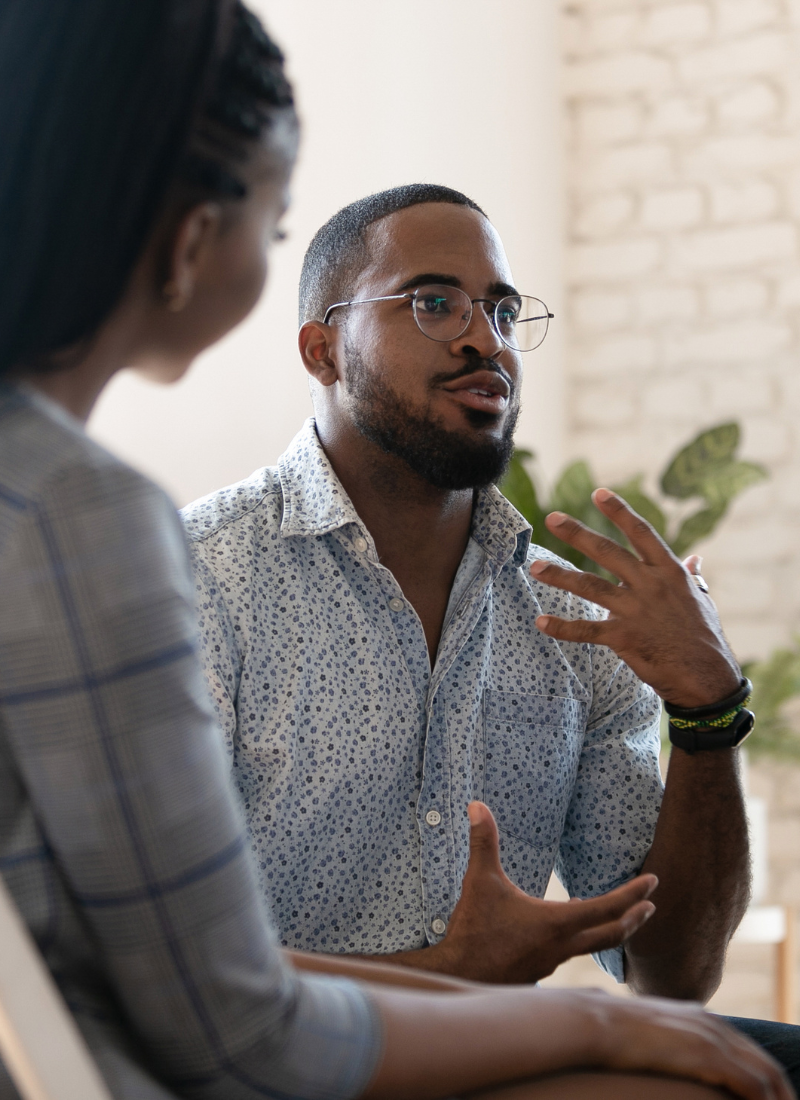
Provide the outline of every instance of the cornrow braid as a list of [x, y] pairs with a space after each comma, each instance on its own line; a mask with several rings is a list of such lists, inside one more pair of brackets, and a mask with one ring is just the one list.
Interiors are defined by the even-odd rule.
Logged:
[[220, 63], [208, 97], [201, 111], [180, 167], [180, 176], [192, 186], [213, 196], [243, 198], [247, 191], [236, 170], [237, 163], [244, 161], [253, 142], [258, 140], [273, 126], [277, 112], [286, 113], [296, 126], [293, 91], [284, 71], [284, 55], [268, 35], [257, 17], [237, 0], [232, 11], [233, 24], [227, 51]]

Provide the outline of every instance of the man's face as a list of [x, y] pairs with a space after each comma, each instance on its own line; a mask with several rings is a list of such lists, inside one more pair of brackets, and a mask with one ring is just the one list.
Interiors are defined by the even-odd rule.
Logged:
[[[344, 358], [339, 408], [363, 436], [388, 453], [402, 458], [420, 477], [441, 489], [464, 489], [487, 484], [500, 478], [509, 458], [519, 406], [522, 356], [505, 346], [492, 325], [492, 304], [475, 303], [469, 328], [460, 337], [444, 343], [429, 339], [416, 325], [410, 299], [349, 307], [336, 322], [344, 325]], [[424, 284], [449, 284], [461, 288], [472, 299], [488, 299], [490, 303], [515, 292], [503, 247], [493, 227], [482, 215], [465, 207], [438, 203], [413, 206], [375, 223], [368, 232], [370, 261], [355, 285], [353, 298], [360, 299], [410, 292]]]

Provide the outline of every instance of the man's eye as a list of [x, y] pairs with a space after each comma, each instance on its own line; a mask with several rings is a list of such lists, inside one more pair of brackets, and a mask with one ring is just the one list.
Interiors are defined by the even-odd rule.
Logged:
[[522, 302], [511, 300], [504, 300], [498, 305], [496, 314], [498, 324], [506, 326], [514, 326], [519, 317]]
[[450, 313], [449, 304], [447, 298], [436, 295], [427, 295], [417, 298], [417, 308], [422, 310], [427, 313], [433, 314]]

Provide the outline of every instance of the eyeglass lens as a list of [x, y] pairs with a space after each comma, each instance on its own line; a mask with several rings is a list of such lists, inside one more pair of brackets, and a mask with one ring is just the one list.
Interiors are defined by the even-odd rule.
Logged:
[[[417, 290], [413, 303], [415, 320], [422, 333], [433, 340], [444, 342], [456, 339], [466, 331], [470, 323], [473, 306], [467, 294], [461, 289], [444, 285], [426, 285]], [[524, 295], [513, 295], [501, 299], [493, 308], [491, 303], [479, 303], [479, 307], [493, 313], [496, 331], [505, 344], [513, 350], [523, 352], [533, 350], [541, 344], [546, 335], [549, 321], [547, 307], [538, 299]]]

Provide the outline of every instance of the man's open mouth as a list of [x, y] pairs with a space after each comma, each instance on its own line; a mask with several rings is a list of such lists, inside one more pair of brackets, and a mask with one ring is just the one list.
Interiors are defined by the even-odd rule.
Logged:
[[497, 372], [485, 370], [479, 370], [444, 384], [442, 388], [461, 404], [487, 413], [500, 414], [507, 408], [510, 395], [510, 386], [504, 377]]

